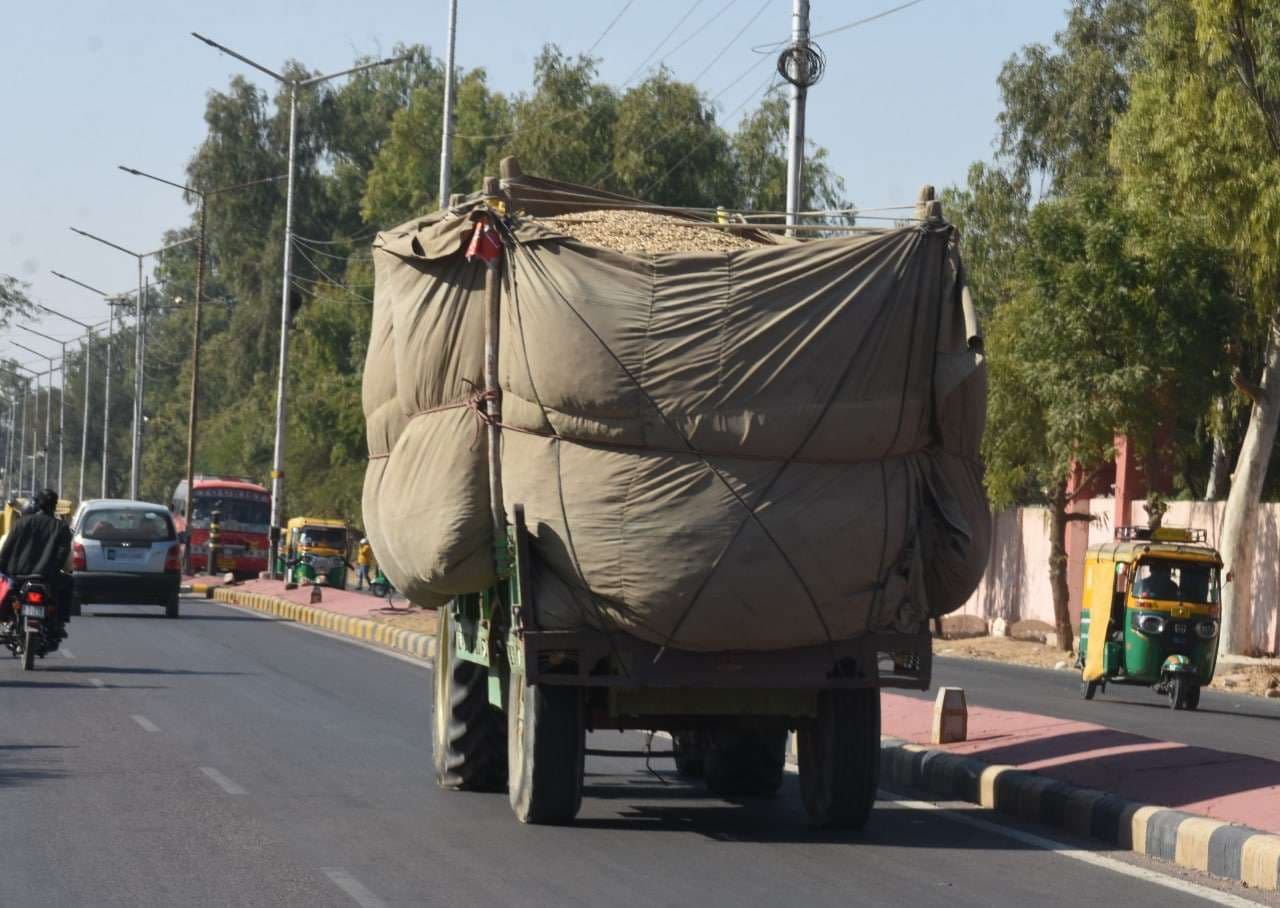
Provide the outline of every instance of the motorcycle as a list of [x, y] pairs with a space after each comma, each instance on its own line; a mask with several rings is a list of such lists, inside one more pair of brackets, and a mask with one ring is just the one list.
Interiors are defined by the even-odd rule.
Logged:
[[0, 626], [0, 642], [9, 648], [15, 657], [20, 658], [23, 670], [33, 670], [36, 656], [42, 657], [57, 649], [59, 636], [56, 631], [57, 617], [57, 606], [48, 586], [42, 578], [16, 578], [7, 583], [8, 588], [4, 593], [3, 622]]

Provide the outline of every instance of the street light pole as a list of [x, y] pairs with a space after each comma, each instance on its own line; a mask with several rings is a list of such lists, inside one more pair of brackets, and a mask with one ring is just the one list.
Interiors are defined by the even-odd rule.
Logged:
[[192, 32], [193, 37], [267, 75], [289, 89], [290, 116], [283, 267], [280, 340], [273, 461], [272, 465], [270, 547], [268, 569], [273, 577], [278, 576], [276, 567], [281, 529], [284, 488], [284, 473], [288, 351], [289, 307], [292, 275], [293, 211], [296, 150], [297, 103], [299, 89], [314, 86], [342, 76], [411, 59], [409, 55], [375, 61], [330, 74], [303, 78], [286, 77], [198, 33]]
[[[190, 525], [194, 500], [194, 464], [197, 435], [199, 396], [202, 312], [204, 289], [207, 218], [209, 197], [216, 194], [239, 190], [267, 183], [276, 182], [285, 177], [277, 176], [254, 180], [234, 185], [205, 190], [167, 180], [134, 168], [118, 165], [119, 169], [132, 175], [139, 176], [179, 189], [190, 195], [197, 197], [200, 205], [195, 296], [193, 319], [192, 360], [186, 469], [187, 492], [184, 519]], [[190, 546], [184, 548], [189, 570]]]
[[[102, 327], [99, 325], [91, 325], [37, 302], [37, 307], [84, 329], [84, 393], [83, 404], [84, 416], [81, 431], [81, 473], [76, 501], [80, 502], [84, 501], [84, 462], [88, 457], [88, 411], [90, 391], [90, 375], [93, 370], [93, 329]], [[78, 280], [53, 272], [60, 278], [79, 284]], [[63, 363], [67, 362], [67, 346], [63, 344]], [[63, 383], [67, 382], [67, 374], [64, 370]], [[86, 284], [80, 284], [83, 288], [94, 289]], [[73, 338], [69, 343], [82, 338]], [[59, 451], [59, 464], [61, 464], [61, 455]]]
[[[46, 383], [45, 431], [44, 436], [44, 465], [43, 484], [45, 488], [49, 487], [49, 459], [51, 424], [52, 394], [52, 381], [55, 358], [48, 356], [40, 351], [15, 341], [11, 341], [12, 345], [46, 360], [48, 367]], [[37, 377], [37, 415], [38, 409], [39, 382]]]
[[59, 422], [58, 435], [59, 443], [57, 476], [60, 490], [66, 490], [66, 478], [64, 472], [65, 433], [65, 420], [66, 352], [67, 344], [75, 340], [69, 341], [59, 339], [35, 330], [25, 325], [16, 325], [22, 330], [57, 344], [61, 347], [60, 365], [61, 377], [59, 404]]
[[453, 112], [455, 88], [454, 63], [458, 0], [451, 0], [448, 21], [446, 61], [445, 62], [445, 85], [442, 115], [443, 122], [441, 156], [438, 189], [437, 207], [443, 210], [448, 203], [450, 191], [453, 127]]
[[88, 232], [72, 227], [73, 232], [108, 246], [135, 258], [137, 262], [138, 294], [136, 309], [137, 330], [135, 336], [135, 378], [132, 449], [130, 485], [130, 498], [136, 501], [139, 497], [143, 377], [143, 341], [142, 337], [143, 319], [142, 309], [145, 290], [143, 283], [143, 259], [153, 256], [194, 241], [196, 237], [190, 237], [148, 252], [139, 253]]

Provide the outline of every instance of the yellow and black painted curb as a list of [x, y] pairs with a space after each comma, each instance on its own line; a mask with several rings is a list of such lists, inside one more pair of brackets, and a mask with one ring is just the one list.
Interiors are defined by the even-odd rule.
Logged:
[[1280, 891], [1280, 836], [1178, 810], [1129, 801], [1112, 794], [1072, 785], [1029, 771], [886, 738], [882, 739], [881, 776], [884, 785], [922, 789], [942, 798], [966, 801], [1028, 821], [1056, 827], [1124, 849], [1269, 891]]
[[436, 645], [435, 636], [397, 628], [382, 622], [342, 615], [328, 610], [294, 602], [268, 595], [214, 585], [209, 595], [214, 600], [259, 611], [277, 618], [311, 626], [356, 640], [372, 643], [422, 659], [434, 660]]

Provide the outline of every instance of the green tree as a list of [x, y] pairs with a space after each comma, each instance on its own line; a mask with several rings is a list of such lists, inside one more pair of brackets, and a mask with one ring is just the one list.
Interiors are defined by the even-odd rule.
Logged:
[[1201, 213], [1211, 231], [1231, 247], [1236, 283], [1249, 296], [1252, 320], [1258, 326], [1251, 343], [1261, 355], [1242, 363], [1235, 382], [1251, 403], [1248, 427], [1238, 455], [1223, 521], [1222, 556], [1235, 581], [1224, 588], [1222, 647], [1229, 652], [1252, 651], [1253, 552], [1258, 507], [1280, 416], [1280, 172], [1280, 2], [1273, 0], [1157, 0], [1140, 51], [1144, 66], [1134, 77], [1131, 107], [1118, 125], [1111, 152], [1134, 204], [1167, 205]]
[[1072, 0], [1066, 27], [1055, 35], [1055, 48], [1033, 43], [1005, 63], [998, 79], [1004, 108], [999, 116], [998, 156], [1009, 162], [1015, 183], [1065, 191], [1075, 179], [1091, 179], [1108, 172], [1107, 149], [1113, 123], [1127, 109], [1130, 79], [1148, 4], [1145, 0]]
[[1048, 502], [1050, 518], [1050, 575], [1057, 629], [1062, 647], [1070, 650], [1073, 635], [1068, 606], [1065, 539], [1068, 520], [1089, 518], [1068, 514], [1068, 480], [1074, 468], [1090, 472], [1111, 460], [1116, 432], [1129, 433], [1143, 453], [1151, 453], [1157, 432], [1171, 406], [1183, 412], [1200, 413], [1214, 391], [1212, 365], [1221, 357], [1236, 309], [1225, 292], [1225, 264], [1219, 251], [1176, 225], [1140, 216], [1115, 205], [1108, 181], [1078, 184], [1077, 193], [1038, 204], [1031, 214], [1011, 298], [995, 310], [989, 331], [990, 375], [989, 423], [983, 446], [992, 503], [1001, 508], [1033, 496]]
[[602, 178], [614, 156], [614, 130], [618, 112], [618, 95], [610, 86], [596, 81], [597, 67], [595, 59], [585, 56], [570, 58], [554, 45], [546, 45], [534, 65], [534, 89], [532, 94], [519, 96], [512, 103], [513, 126], [509, 132], [493, 139], [506, 145], [510, 153], [517, 156], [525, 172], [592, 186]]
[[661, 204], [706, 207], [733, 205], [738, 196], [736, 176], [728, 133], [715, 122], [714, 112], [705, 102], [695, 86], [674, 80], [664, 67], [641, 84], [627, 91], [618, 102], [611, 144], [613, 149], [612, 186], [618, 191]]
[[999, 304], [1011, 298], [1014, 288], [1018, 253], [1025, 243], [1030, 199], [1025, 185], [998, 167], [976, 162], [970, 167], [965, 188], [950, 187], [940, 195], [947, 218], [958, 228], [962, 237], [966, 280], [980, 314], [986, 320]]
[[[789, 102], [779, 88], [770, 93], [756, 110], [744, 115], [732, 140], [732, 145], [740, 189], [737, 207], [762, 211], [786, 211], [786, 169], [789, 129]], [[810, 140], [806, 144], [805, 162], [801, 174], [802, 205], [827, 210], [852, 208], [852, 202], [846, 197], [844, 180], [830, 169], [828, 151]]]

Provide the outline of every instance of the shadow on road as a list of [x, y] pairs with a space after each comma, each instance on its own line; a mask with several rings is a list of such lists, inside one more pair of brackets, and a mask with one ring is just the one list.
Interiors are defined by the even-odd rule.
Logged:
[[[1274, 721], [1280, 721], [1280, 713], [1272, 714], [1231, 709], [1214, 709], [1201, 704], [1193, 714], [1206, 714], [1245, 719], [1258, 719]], [[1173, 713], [1166, 700], [1154, 702], [1114, 698], [1107, 698], [1104, 693], [1094, 702], [1100, 705], [1110, 703], [1119, 705], [1161, 710], [1166, 713]]]
[[[616, 812], [608, 816], [580, 816], [573, 826], [577, 828], [633, 832], [693, 832], [715, 841], [766, 844], [857, 844], [861, 847], [991, 850], [991, 837], [975, 835], [972, 829], [938, 815], [882, 803], [876, 807], [865, 830], [858, 832], [811, 828], [800, 804], [796, 782], [789, 779], [775, 799], [745, 799], [731, 804], [713, 797], [700, 787], [675, 782], [669, 786], [619, 780], [613, 784], [591, 784], [584, 787], [584, 798], [607, 801]], [[1008, 850], [1035, 850], [1031, 845], [1001, 838], [1000, 844]], [[618, 806], [618, 800], [637, 799], [642, 802]], [[590, 800], [584, 802], [584, 813], [590, 812]]]
[[[101, 689], [91, 684], [69, 681], [63, 681], [27, 680], [0, 680], [0, 689], [69, 689], [98, 690]], [[167, 690], [166, 686], [150, 685], [132, 685], [110, 684], [109, 689], [130, 690]]]
[[26, 752], [73, 749], [73, 745], [47, 744], [9, 744], [0, 746], [0, 789], [29, 783], [57, 779], [67, 775], [63, 770], [47, 765], [47, 761], [55, 755], [49, 754]]
[[149, 667], [101, 666], [83, 665], [60, 667], [58, 671], [64, 673], [79, 673], [99, 675], [104, 674], [168, 675], [173, 676], [236, 676], [250, 674], [245, 672], [227, 671], [207, 671], [183, 669], [173, 669]]

